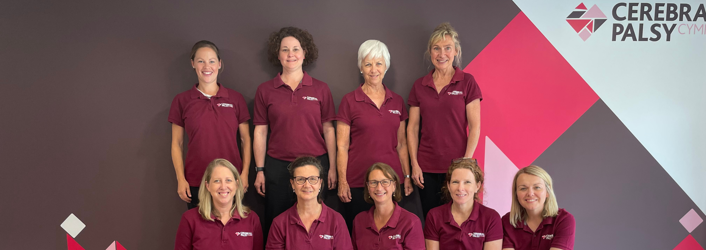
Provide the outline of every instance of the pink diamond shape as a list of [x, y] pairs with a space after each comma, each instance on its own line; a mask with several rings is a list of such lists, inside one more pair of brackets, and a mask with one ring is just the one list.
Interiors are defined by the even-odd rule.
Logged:
[[586, 41], [591, 35], [591, 34], [585, 27], [579, 34], [579, 35], [583, 41]]
[[703, 222], [703, 219], [698, 215], [694, 209], [692, 209], [682, 217], [679, 221], [685, 228], [689, 233], [690, 233]]

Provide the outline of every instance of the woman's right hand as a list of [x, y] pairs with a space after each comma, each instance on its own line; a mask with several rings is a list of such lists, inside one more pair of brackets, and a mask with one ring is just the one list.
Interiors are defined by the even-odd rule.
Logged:
[[264, 172], [262, 171], [258, 171], [256, 177], [254, 184], [257, 193], [264, 197], [265, 195], [265, 179]]
[[184, 201], [188, 203], [192, 202], [191, 201], [191, 196], [189, 183], [184, 179], [180, 179], [182, 180], [178, 180], [178, 187], [177, 192], [180, 198]]
[[341, 201], [345, 203], [349, 203], [352, 199], [351, 195], [350, 188], [346, 180], [339, 180], [338, 187], [338, 195]]
[[415, 185], [422, 189], [424, 188], [424, 180], [421, 168], [417, 165], [412, 167], [412, 179]]

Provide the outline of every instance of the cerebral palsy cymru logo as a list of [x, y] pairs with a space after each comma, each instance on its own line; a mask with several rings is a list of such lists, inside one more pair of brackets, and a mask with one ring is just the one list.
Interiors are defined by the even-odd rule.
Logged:
[[585, 41], [602, 25], [607, 21], [607, 17], [605, 15], [595, 4], [588, 10], [584, 4], [585, 3], [580, 3], [575, 9], [567, 18], [566, 20], [571, 26], [578, 34], [581, 39]]

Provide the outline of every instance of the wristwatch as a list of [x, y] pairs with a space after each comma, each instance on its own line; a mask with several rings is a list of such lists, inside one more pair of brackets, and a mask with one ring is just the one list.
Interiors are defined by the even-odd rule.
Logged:
[[255, 168], [256, 172], [259, 172], [264, 171], [265, 168], [263, 167], [257, 167]]
[[411, 178], [411, 175], [404, 175], [404, 178]]

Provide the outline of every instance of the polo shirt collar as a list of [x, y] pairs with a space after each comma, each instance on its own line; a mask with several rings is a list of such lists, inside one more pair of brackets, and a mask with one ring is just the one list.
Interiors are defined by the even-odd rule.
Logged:
[[[303, 71], [304, 75], [302, 79], [301, 85], [305, 86], [309, 86], [313, 85], [313, 79], [311, 76], [310, 77], [306, 71]], [[273, 83], [273, 87], [276, 88], [286, 85], [282, 80], [281, 77], [281, 71], [274, 79]]]
[[[543, 219], [539, 226], [537, 227], [536, 231], [540, 231], [541, 230], [547, 225], [553, 224], [556, 218], [557, 217], [551, 217], [551, 216]], [[532, 231], [529, 227], [525, 221], [523, 221], [524, 229], [524, 230], [528, 232], [532, 232]]]
[[[471, 213], [468, 219], [463, 222], [470, 221], [475, 221], [479, 218], [480, 214], [479, 210], [481, 205], [481, 204], [473, 200], [474, 204]], [[447, 204], [448, 207], [443, 209], [448, 212], [444, 214], [447, 217], [443, 219], [449, 223], [455, 222], [452, 215], [451, 208], [453, 201], [452, 201], [448, 203]], [[458, 225], [459, 227], [462, 225]]]
[[[361, 102], [366, 102], [369, 100], [372, 102], [363, 91], [362, 89], [363, 83], [354, 91], [354, 96], [356, 101]], [[392, 96], [392, 91], [383, 84], [383, 88], [385, 89], [385, 98], [383, 102], [384, 104], [388, 99], [392, 99], [393, 95]]]
[[[457, 83], [458, 82], [464, 79], [464, 72], [459, 68], [455, 66], [452, 67], [456, 70], [451, 80], [451, 84]], [[434, 73], [436, 69], [432, 69], [429, 74], [426, 75], [422, 80], [422, 85], [425, 86], [434, 87], [433, 74]]]
[[[233, 211], [233, 214], [230, 220], [241, 220], [241, 218], [237, 210], [237, 209]], [[211, 213], [211, 219], [215, 220], [213, 221], [218, 221], [218, 218], [213, 214], [215, 213]]]
[[[392, 215], [388, 221], [383, 227], [383, 228], [388, 227], [392, 228], [396, 228], [397, 224], [398, 224], [401, 213], [401, 207], [397, 204], [398, 203], [393, 201], [394, 205], [395, 205], [394, 210]], [[374, 229], [378, 226], [375, 225], [374, 214], [375, 206], [373, 206], [369, 211], [369, 219], [370, 223], [368, 226], [368, 228]], [[382, 228], [381, 227], [378, 231], [382, 230]]]
[[[219, 83], [217, 83], [217, 84], [219, 88], [218, 92], [213, 96], [211, 97], [222, 97], [227, 98], [228, 96], [228, 91]], [[197, 89], [199, 85], [198, 83], [196, 84], [195, 84], [191, 91], [191, 98], [196, 98], [205, 97], [202, 92]]]
[[[293, 207], [289, 209], [289, 213], [288, 215], [290, 224], [296, 224], [301, 221], [301, 219], [298, 214], [297, 205], [299, 203], [295, 203]], [[325, 222], [327, 214], [327, 207], [322, 201], [321, 206], [322, 204], [322, 210], [320, 215], [318, 219], [314, 221], [319, 221], [323, 223]]]

